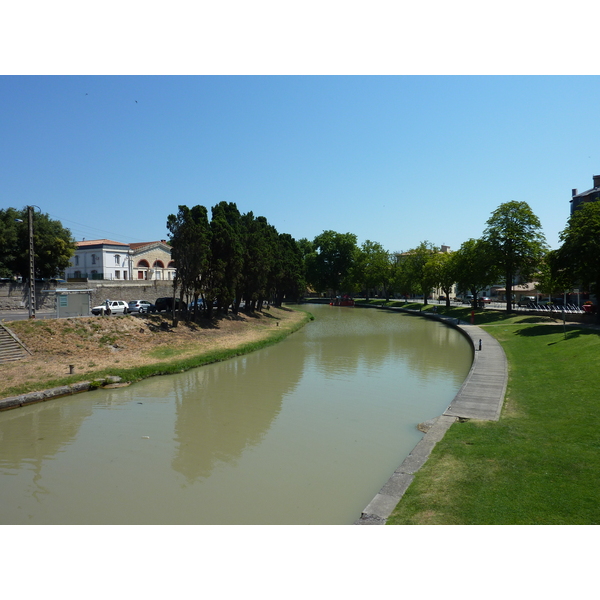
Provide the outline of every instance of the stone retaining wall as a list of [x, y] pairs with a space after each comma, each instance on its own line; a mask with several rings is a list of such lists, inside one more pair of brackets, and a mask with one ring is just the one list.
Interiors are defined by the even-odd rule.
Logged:
[[[142, 299], [154, 302], [158, 297], [171, 296], [173, 291], [173, 281], [149, 280], [129, 280], [125, 281], [105, 280], [92, 280], [87, 281], [56, 284], [47, 282], [36, 283], [36, 311], [50, 311], [55, 310], [55, 288], [74, 290], [92, 290], [91, 298], [92, 306], [100, 305], [107, 299], [128, 301]], [[29, 287], [27, 283], [11, 282], [1, 282], [0, 287], [0, 312], [20, 311], [29, 309]]]
[[17, 396], [9, 397], [0, 400], [0, 411], [12, 409], [52, 399], [83, 392], [100, 387], [105, 387], [110, 386], [114, 387], [120, 385], [121, 378], [117, 376], [110, 376], [96, 380], [80, 382], [41, 391], [28, 393]]

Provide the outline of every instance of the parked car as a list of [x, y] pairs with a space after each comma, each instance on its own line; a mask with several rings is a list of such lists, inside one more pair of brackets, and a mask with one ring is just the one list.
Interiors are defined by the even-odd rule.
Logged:
[[523, 306], [528, 306], [528, 305], [536, 302], [536, 297], [534, 296], [521, 296], [518, 302], [518, 306], [522, 307]]
[[[173, 297], [163, 297], [157, 299], [155, 303], [156, 311], [159, 312], [170, 310], [173, 310]], [[185, 303], [183, 305], [177, 297], [175, 300], [175, 310], [183, 309], [185, 307]]]
[[140, 314], [145, 313], [155, 313], [157, 310], [155, 305], [148, 301], [144, 300], [135, 300], [129, 302], [128, 307], [128, 312], [139, 312]]
[[91, 311], [93, 315], [100, 315], [104, 309], [104, 314], [110, 315], [111, 314], [127, 314], [128, 310], [128, 305], [123, 301], [112, 301], [108, 300], [101, 305], [92, 308]]
[[197, 304], [198, 308], [198, 310], [200, 310], [204, 307], [204, 303], [201, 297], [196, 300], [189, 303], [188, 307], [189, 311], [193, 311], [196, 304]]
[[485, 296], [479, 298], [479, 302], [483, 303], [487, 303], [487, 304], [491, 303], [491, 299], [489, 297]]

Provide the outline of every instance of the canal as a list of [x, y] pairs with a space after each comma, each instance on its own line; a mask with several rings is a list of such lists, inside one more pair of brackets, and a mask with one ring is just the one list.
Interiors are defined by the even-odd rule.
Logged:
[[422, 437], [415, 425], [442, 413], [454, 397], [468, 373], [473, 350], [459, 332], [439, 322], [397, 312], [307, 304], [316, 319], [279, 344], [245, 356], [171, 376], [152, 378], [128, 387], [90, 392], [0, 413], [0, 524], [351, 524]]

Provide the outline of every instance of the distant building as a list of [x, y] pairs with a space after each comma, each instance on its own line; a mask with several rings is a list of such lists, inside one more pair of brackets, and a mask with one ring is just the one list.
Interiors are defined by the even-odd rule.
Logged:
[[578, 193], [577, 189], [573, 189], [572, 192], [571, 207], [570, 214], [572, 215], [576, 209], [580, 207], [583, 203], [594, 202], [600, 200], [600, 175], [593, 175], [593, 188], [579, 194]]
[[164, 239], [159, 241], [139, 243], [133, 243], [129, 245], [132, 251], [132, 278], [140, 280], [173, 280], [175, 276], [176, 271], [174, 263], [171, 258], [171, 248]]
[[131, 252], [130, 245], [106, 239], [76, 242], [77, 248], [70, 265], [65, 271], [65, 279], [93, 279], [126, 280], [131, 278]]
[[149, 242], [127, 244], [105, 239], [76, 242], [77, 248], [70, 265], [65, 271], [65, 279], [129, 280], [173, 280], [176, 272], [174, 263], [171, 259], [171, 248], [164, 240]]

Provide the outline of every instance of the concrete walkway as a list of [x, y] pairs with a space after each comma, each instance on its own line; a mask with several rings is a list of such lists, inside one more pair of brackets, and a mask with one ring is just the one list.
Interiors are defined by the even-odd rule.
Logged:
[[355, 524], [362, 525], [384, 524], [413, 480], [415, 474], [426, 461], [436, 443], [441, 440], [450, 426], [460, 418], [497, 421], [500, 416], [508, 378], [506, 357], [501, 346], [494, 338], [479, 327], [429, 313], [419, 313], [424, 316], [447, 322], [461, 330], [470, 341], [474, 349], [474, 360], [468, 376], [456, 396], [443, 414], [432, 422], [423, 425], [428, 429], [425, 435], [364, 510]]

